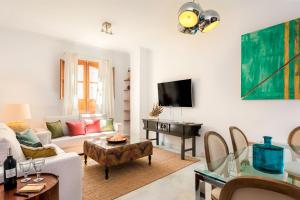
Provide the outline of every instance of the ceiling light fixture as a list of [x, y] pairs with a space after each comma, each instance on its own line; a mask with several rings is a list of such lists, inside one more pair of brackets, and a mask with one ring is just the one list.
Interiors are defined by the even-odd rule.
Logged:
[[205, 12], [195, 0], [192, 1], [194, 2], [188, 2], [182, 5], [178, 13], [178, 19], [179, 23], [178, 26], [178, 30], [183, 33], [190, 34], [196, 34], [199, 30], [204, 33], [208, 32], [220, 24], [220, 17], [218, 13], [214, 10], [206, 10]]
[[112, 31], [112, 24], [109, 22], [104, 22], [103, 24], [102, 22], [102, 27], [101, 32], [105, 32], [104, 33], [112, 35], [113, 34]]

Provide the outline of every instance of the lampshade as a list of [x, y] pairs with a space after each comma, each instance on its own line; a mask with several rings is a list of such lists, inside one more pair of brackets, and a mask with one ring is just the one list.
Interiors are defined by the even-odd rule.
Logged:
[[179, 10], [178, 15], [178, 19], [181, 26], [186, 28], [190, 28], [194, 27], [198, 24], [199, 16], [199, 15], [202, 10], [200, 6], [197, 3], [193, 2], [186, 2]]
[[31, 114], [29, 104], [7, 104], [6, 106], [5, 104], [3, 115], [4, 119], [8, 121], [18, 121], [22, 120], [31, 119]]
[[218, 13], [214, 10], [207, 10], [200, 14], [199, 23], [199, 27], [200, 31], [205, 33], [213, 29], [217, 26], [219, 25], [220, 21], [220, 17]]

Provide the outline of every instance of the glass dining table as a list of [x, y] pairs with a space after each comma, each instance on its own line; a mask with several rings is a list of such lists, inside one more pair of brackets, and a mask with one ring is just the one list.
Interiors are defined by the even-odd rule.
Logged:
[[[206, 187], [210, 185], [213, 187], [218, 187], [222, 188], [229, 181], [235, 178], [242, 176], [251, 176], [262, 177], [279, 180], [287, 183], [297, 185], [300, 189], [300, 181], [294, 181], [292, 177], [288, 175], [291, 173], [296, 174], [300, 174], [300, 159], [296, 157], [294, 152], [292, 150], [288, 145], [276, 145], [279, 146], [284, 147], [284, 173], [280, 174], [273, 174], [260, 171], [255, 169], [253, 166], [252, 145], [239, 151], [235, 155], [231, 153], [226, 157], [216, 161], [209, 163], [207, 163], [196, 169], [195, 170], [195, 190], [196, 200], [205, 200], [206, 193], [209, 191]], [[214, 171], [210, 171], [208, 166], [213, 166]]]

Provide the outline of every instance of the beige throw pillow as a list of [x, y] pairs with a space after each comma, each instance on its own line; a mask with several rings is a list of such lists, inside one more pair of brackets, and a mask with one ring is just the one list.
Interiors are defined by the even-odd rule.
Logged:
[[22, 144], [21, 143], [21, 147], [23, 152], [26, 157], [34, 159], [37, 158], [42, 158], [49, 157], [57, 155], [55, 148], [50, 146], [48, 147], [36, 147], [38, 148], [26, 146]]

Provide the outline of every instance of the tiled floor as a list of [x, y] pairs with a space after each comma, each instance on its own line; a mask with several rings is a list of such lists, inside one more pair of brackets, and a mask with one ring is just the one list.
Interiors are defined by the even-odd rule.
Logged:
[[198, 162], [191, 165], [170, 175], [158, 180], [139, 189], [125, 195], [117, 199], [118, 200], [195, 200], [194, 181], [194, 169], [198, 168], [203, 163]]

